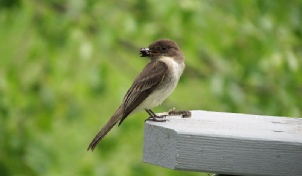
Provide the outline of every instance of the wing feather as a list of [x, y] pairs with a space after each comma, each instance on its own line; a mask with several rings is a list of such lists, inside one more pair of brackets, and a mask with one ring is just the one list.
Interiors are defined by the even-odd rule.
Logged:
[[119, 126], [127, 116], [150, 95], [155, 88], [162, 82], [168, 70], [168, 66], [164, 63], [159, 61], [154, 61], [156, 62], [151, 62], [148, 64], [146, 66], [143, 70], [138, 76], [135, 80], [125, 96], [123, 100], [124, 110], [124, 114], [123, 118], [120, 119]]

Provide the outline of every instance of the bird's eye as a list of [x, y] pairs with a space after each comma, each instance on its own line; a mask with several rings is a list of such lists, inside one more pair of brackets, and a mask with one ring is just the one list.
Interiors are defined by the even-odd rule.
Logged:
[[167, 50], [167, 47], [163, 47], [161, 48], [163, 51]]

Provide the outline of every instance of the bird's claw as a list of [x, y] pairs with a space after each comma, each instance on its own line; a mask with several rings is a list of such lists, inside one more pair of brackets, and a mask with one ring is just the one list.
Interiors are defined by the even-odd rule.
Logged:
[[148, 121], [163, 122], [170, 121], [166, 119], [162, 119], [165, 118], [169, 115], [159, 115], [161, 116], [155, 115], [157, 116], [151, 116], [145, 120], [145, 122]]

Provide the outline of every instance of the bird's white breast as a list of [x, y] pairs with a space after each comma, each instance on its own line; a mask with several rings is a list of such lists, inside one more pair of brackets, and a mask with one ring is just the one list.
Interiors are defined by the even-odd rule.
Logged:
[[165, 76], [165, 80], [139, 105], [135, 110], [136, 111], [140, 111], [145, 109], [149, 109], [155, 107], [159, 105], [169, 96], [170, 96], [176, 87], [180, 77], [182, 74], [185, 66], [183, 62], [181, 63], [176, 62], [173, 58], [169, 57], [161, 57], [163, 58], [158, 59], [168, 65], [169, 73]]
[[169, 57], [163, 57], [159, 59], [161, 61], [167, 64], [171, 72], [172, 70], [173, 72], [174, 78], [178, 80], [179, 80], [179, 79], [182, 74], [184, 70], [185, 64], [184, 66], [184, 62], [180, 63], [176, 62], [173, 58]]

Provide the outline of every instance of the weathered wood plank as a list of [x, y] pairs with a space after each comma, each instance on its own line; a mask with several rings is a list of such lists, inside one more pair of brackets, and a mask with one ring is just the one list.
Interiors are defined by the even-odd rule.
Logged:
[[152, 164], [172, 169], [194, 171], [220, 173], [238, 175], [269, 176], [302, 175], [302, 118], [293, 118], [266, 116], [200, 111], [192, 111], [192, 118], [182, 118], [179, 116], [173, 116], [166, 118], [170, 121], [164, 122], [155, 122], [147, 121], [145, 124], [145, 133], [143, 161]]

